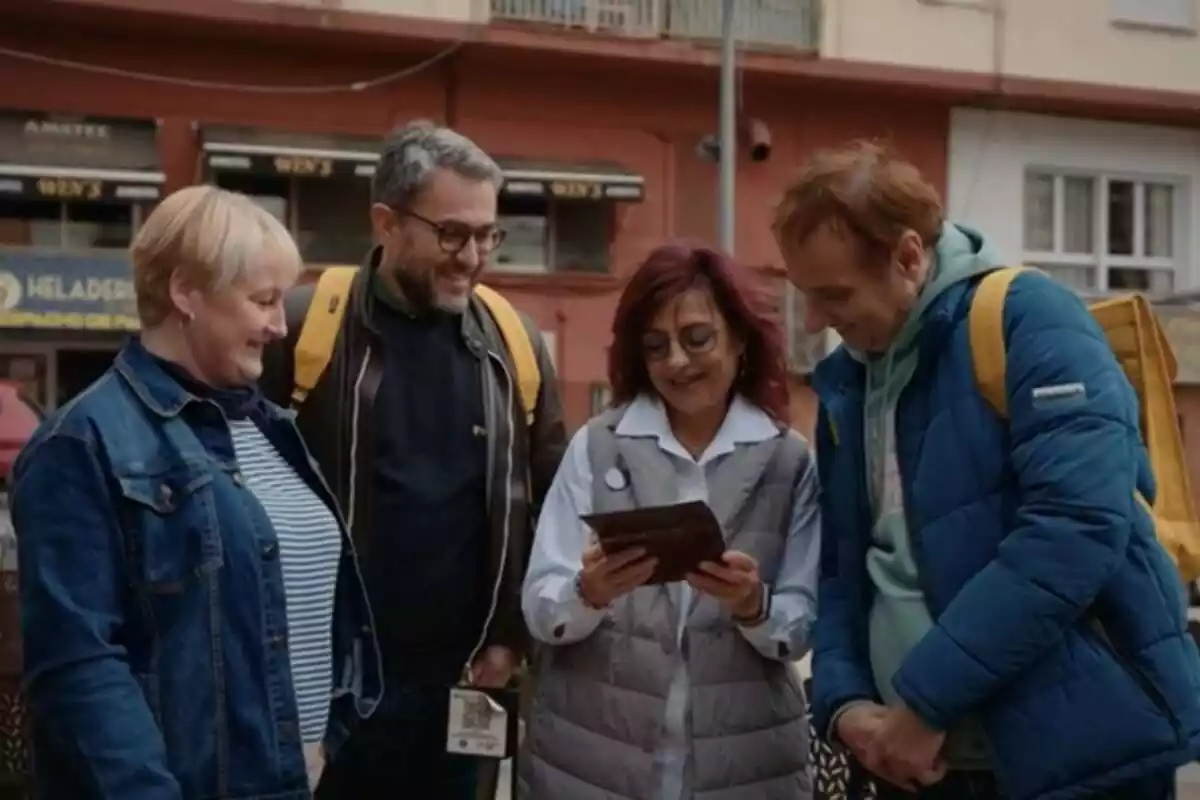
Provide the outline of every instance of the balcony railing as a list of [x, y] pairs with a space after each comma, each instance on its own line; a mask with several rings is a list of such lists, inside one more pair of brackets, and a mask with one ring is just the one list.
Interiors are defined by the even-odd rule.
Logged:
[[[576, 29], [643, 38], [669, 38], [713, 42], [721, 37], [723, 0], [490, 0], [492, 19]], [[735, 0], [734, 31], [740, 47], [752, 49], [775, 48], [806, 52], [816, 51], [819, 39], [819, 0]]]
[[[819, 41], [818, 0], [735, 0], [734, 34], [740, 46], [755, 48], [778, 48], [791, 50], [814, 51]], [[666, 8], [664, 33], [670, 38], [700, 40], [720, 40], [722, 30], [723, 0], [664, 0]]]
[[634, 37], [658, 37], [662, 29], [661, 20], [662, 0], [491, 0], [491, 19], [550, 25]]

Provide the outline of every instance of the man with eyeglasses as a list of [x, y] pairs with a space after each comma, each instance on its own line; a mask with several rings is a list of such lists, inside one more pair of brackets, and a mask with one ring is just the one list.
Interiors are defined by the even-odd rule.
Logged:
[[[519, 598], [535, 514], [564, 450], [565, 438], [552, 363], [537, 327], [523, 318], [541, 373], [540, 391], [531, 423], [520, 406], [515, 366], [496, 322], [472, 290], [504, 234], [497, 224], [497, 199], [503, 176], [497, 164], [475, 144], [455, 131], [421, 122], [397, 130], [385, 141], [374, 177], [370, 212], [376, 244], [355, 278], [331, 363], [299, 410], [298, 424], [345, 511], [367, 585], [382, 657], [386, 691], [382, 705], [332, 758], [316, 794], [318, 798], [408, 797], [434, 800], [474, 800], [480, 764], [468, 757], [446, 753], [450, 692], [458, 683], [498, 689], [508, 685], [525, 652], [527, 638]], [[292, 353], [314, 290], [308, 285], [287, 298], [289, 337], [267, 360], [263, 386], [285, 404], [292, 387]]]

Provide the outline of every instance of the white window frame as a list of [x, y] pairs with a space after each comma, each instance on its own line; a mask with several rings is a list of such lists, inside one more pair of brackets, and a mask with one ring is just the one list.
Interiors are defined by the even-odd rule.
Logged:
[[591, 383], [589, 389], [589, 398], [590, 416], [595, 416], [611, 406], [612, 398], [612, 393], [611, 386], [605, 381], [597, 381]]
[[541, 330], [540, 333], [552, 366], [557, 374], [558, 369], [557, 360], [557, 332], [552, 330]]
[[1123, 26], [1160, 29], [1166, 31], [1196, 33], [1196, 12], [1194, 0], [1109, 0], [1109, 18], [1114, 25]]
[[832, 329], [827, 329], [817, 334], [810, 334], [803, 329], [804, 322], [805, 306], [803, 295], [789, 282], [785, 282], [782, 298], [783, 306], [782, 312], [785, 337], [785, 349], [789, 370], [793, 374], [810, 374], [819, 362], [835, 350], [841, 342], [840, 336]]
[[[1031, 175], [1046, 175], [1054, 178], [1052, 238], [1054, 249], [1047, 251], [1022, 250], [1024, 263], [1056, 267], [1079, 267], [1095, 270], [1093, 285], [1089, 290], [1073, 286], [1083, 294], [1101, 296], [1109, 293], [1109, 269], [1117, 268], [1171, 271], [1173, 292], [1183, 291], [1189, 284], [1187, 270], [1186, 207], [1187, 179], [1177, 176], [1155, 176], [1106, 171], [1087, 171], [1031, 164], [1025, 167], [1022, 183]], [[1093, 181], [1092, 253], [1084, 254], [1063, 252], [1065, 208], [1065, 182], [1066, 178], [1081, 178]], [[1140, 255], [1145, 249], [1145, 189], [1148, 184], [1172, 186], [1172, 257], [1151, 257]], [[1109, 214], [1108, 194], [1110, 182], [1131, 182], [1134, 187], [1134, 255], [1115, 255], [1107, 253]], [[1024, 197], [1022, 193], [1022, 229], [1024, 225]], [[1022, 230], [1022, 249], [1025, 238]]]

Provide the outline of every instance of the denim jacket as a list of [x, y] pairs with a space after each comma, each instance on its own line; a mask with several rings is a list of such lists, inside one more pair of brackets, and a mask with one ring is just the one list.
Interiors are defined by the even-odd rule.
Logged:
[[[34, 720], [32, 740], [39, 797], [165, 800], [191, 798], [249, 798], [285, 800], [310, 798], [288, 656], [286, 606], [276, 533], [240, 473], [226, 419], [219, 406], [186, 390], [136, 341], [123, 348], [110, 371], [41, 426], [15, 464], [12, 506], [18, 540], [26, 689]], [[370, 714], [382, 694], [381, 671], [366, 596], [345, 524], [334, 617], [334, 694], [326, 745], [329, 755], [345, 740], [352, 720]], [[336, 505], [287, 412], [263, 400], [251, 415], [283, 457], [329, 506]]]

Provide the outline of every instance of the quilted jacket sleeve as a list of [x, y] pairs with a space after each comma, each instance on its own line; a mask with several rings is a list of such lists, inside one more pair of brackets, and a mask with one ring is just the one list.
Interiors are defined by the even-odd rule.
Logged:
[[865, 558], [866, 533], [849, 530], [850, 521], [840, 517], [832, 500], [836, 491], [850, 491], [855, 481], [840, 480], [832, 475], [836, 454], [826, 409], [819, 409], [816, 433], [816, 451], [819, 478], [823, 487], [820, 493], [822, 518], [817, 613], [813, 636], [813, 686], [812, 711], [816, 730], [829, 737], [832, 733], [829, 729], [839, 709], [854, 700], [878, 700], [870, 665], [868, 642], [868, 597]]
[[1133, 496], [1138, 472], [1145, 458], [1139, 435], [1137, 398], [1096, 322], [1075, 294], [1037, 272], [1019, 275], [1010, 288], [1004, 313], [1012, 464], [1018, 483], [1019, 500], [1014, 529], [1005, 537], [996, 557], [964, 586], [930, 631], [910, 653], [892, 683], [906, 703], [927, 722], [943, 730], [1035, 662], [1075, 624], [1118, 568], [1140, 511]]

